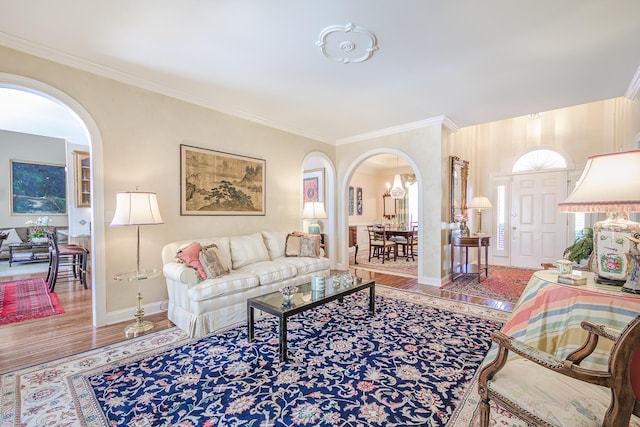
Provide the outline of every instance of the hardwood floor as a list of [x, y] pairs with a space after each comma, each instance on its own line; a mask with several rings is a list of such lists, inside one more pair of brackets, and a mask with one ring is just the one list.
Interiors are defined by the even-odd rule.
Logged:
[[[57, 315], [0, 326], [0, 373], [5, 373], [121, 341], [125, 341], [124, 328], [134, 320], [132, 315], [131, 321], [98, 328], [92, 327], [91, 290], [86, 290], [77, 282], [57, 284], [55, 291], [66, 313]], [[513, 308], [511, 304], [444, 291], [436, 287], [419, 284], [416, 279], [352, 269], [352, 273], [359, 277], [374, 279], [376, 283], [402, 289], [421, 292], [456, 300], [478, 304], [509, 311]], [[166, 313], [145, 316], [145, 320], [153, 321], [155, 325], [154, 332], [174, 326], [166, 317]], [[5, 278], [1, 281], [13, 280], [28, 277], [40, 277], [44, 276], [35, 274]]]

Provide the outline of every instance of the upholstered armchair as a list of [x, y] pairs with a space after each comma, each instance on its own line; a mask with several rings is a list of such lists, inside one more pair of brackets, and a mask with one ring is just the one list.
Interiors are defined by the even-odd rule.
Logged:
[[[480, 371], [478, 390], [481, 398], [480, 409], [481, 427], [489, 427], [490, 415], [490, 400], [532, 425], [539, 426], [602, 426], [615, 427], [640, 425], [640, 403], [632, 388], [630, 372], [634, 353], [640, 345], [640, 315], [621, 331], [602, 325], [584, 322], [580, 325], [589, 333], [585, 343], [562, 360], [532, 347], [500, 332], [494, 333], [491, 338], [499, 345], [497, 357]], [[608, 370], [600, 371], [582, 368], [578, 365], [594, 351], [600, 338], [613, 341], [608, 363]], [[509, 350], [522, 357], [509, 358]]]

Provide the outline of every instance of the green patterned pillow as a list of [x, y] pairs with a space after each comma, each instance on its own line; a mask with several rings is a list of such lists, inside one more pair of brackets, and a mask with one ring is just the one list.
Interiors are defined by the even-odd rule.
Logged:
[[320, 242], [319, 238], [307, 237], [301, 237], [300, 246], [300, 250], [299, 257], [319, 257], [319, 246]]

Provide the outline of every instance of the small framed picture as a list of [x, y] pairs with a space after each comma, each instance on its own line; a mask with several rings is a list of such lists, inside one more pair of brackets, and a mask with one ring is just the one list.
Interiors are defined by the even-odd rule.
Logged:
[[324, 192], [324, 168], [317, 169], [309, 170], [304, 171], [303, 180], [303, 202], [324, 202], [325, 197]]

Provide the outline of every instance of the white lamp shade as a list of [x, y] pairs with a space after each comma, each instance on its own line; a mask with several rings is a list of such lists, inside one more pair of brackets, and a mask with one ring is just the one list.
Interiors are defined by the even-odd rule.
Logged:
[[306, 202], [303, 208], [302, 219], [324, 219], [328, 218], [324, 207], [324, 203], [320, 202]]
[[606, 154], [589, 157], [586, 165], [576, 187], [566, 200], [558, 204], [558, 210], [562, 212], [633, 212], [640, 211], [640, 150]]
[[405, 191], [402, 185], [401, 178], [399, 174], [394, 175], [394, 180], [392, 188], [390, 190], [390, 194], [392, 198], [396, 199], [404, 197], [405, 193]]
[[472, 209], [487, 209], [492, 207], [492, 205], [487, 197], [482, 196], [478, 196], [473, 198], [467, 206], [467, 208]]
[[118, 192], [116, 195], [116, 210], [110, 226], [146, 225], [159, 224], [163, 223], [159, 210], [157, 200], [156, 193], [142, 192]]

